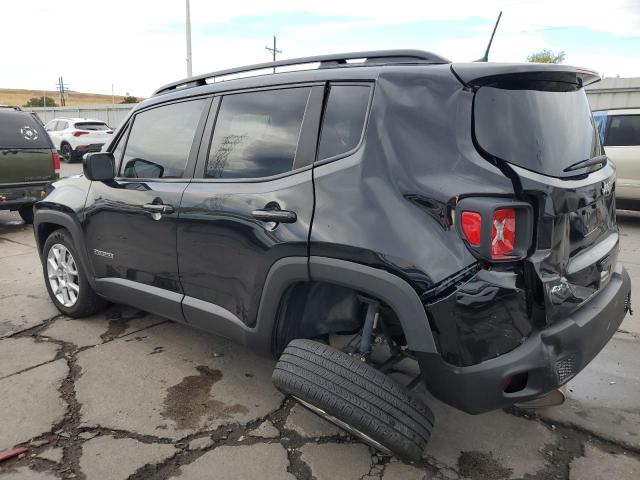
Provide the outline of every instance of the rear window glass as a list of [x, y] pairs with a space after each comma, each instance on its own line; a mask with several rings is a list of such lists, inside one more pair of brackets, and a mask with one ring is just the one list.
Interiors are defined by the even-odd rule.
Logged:
[[573, 176], [585, 172], [584, 168], [564, 173], [565, 168], [578, 162], [595, 157], [601, 154], [600, 144], [588, 101], [584, 90], [556, 91], [547, 83], [544, 90], [514, 89], [506, 89], [493, 87], [481, 87], [476, 93], [474, 103], [474, 126], [477, 143], [487, 153], [500, 159], [533, 171], [555, 177]]
[[51, 148], [51, 144], [49, 138], [42, 125], [30, 114], [22, 112], [9, 111], [5, 112], [0, 111], [0, 148], [13, 148], [17, 149], [40, 148]]
[[319, 160], [330, 158], [347, 152], [355, 148], [359, 143], [363, 131], [369, 98], [370, 90], [369, 86], [356, 86], [336, 85], [331, 87], [325, 111], [318, 156]]
[[78, 122], [74, 124], [76, 129], [95, 131], [101, 131], [110, 130], [110, 127], [106, 123], [98, 122]]
[[613, 115], [609, 117], [609, 124], [606, 133], [604, 143], [605, 146], [636, 146], [640, 145], [640, 115]]

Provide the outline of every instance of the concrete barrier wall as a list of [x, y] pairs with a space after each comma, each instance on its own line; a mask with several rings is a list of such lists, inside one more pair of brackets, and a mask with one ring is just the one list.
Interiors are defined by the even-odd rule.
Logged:
[[601, 81], [586, 87], [587, 94], [592, 110], [597, 110], [621, 108], [640, 108], [640, 78], [603, 78]]
[[77, 107], [73, 106], [69, 107], [23, 107], [23, 110], [28, 111], [35, 112], [44, 124], [55, 118], [64, 117], [68, 118], [72, 117], [87, 118], [104, 121], [111, 127], [116, 129], [127, 116], [130, 111], [137, 104], [121, 104], [117, 105], [95, 105], [83, 107]]

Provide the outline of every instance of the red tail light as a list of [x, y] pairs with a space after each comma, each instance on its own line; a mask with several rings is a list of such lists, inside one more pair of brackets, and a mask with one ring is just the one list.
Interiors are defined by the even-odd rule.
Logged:
[[512, 254], [516, 243], [516, 212], [514, 208], [504, 208], [493, 211], [491, 234], [491, 255], [493, 259], [504, 259]]
[[475, 257], [488, 262], [508, 262], [520, 260], [527, 256], [533, 240], [533, 209], [530, 203], [499, 197], [466, 197], [459, 200], [456, 209], [455, 221], [457, 230]]
[[463, 211], [461, 217], [461, 226], [464, 234], [469, 243], [473, 246], [479, 246], [481, 242], [481, 237], [482, 217], [479, 213], [470, 211]]
[[82, 135], [88, 134], [91, 132], [85, 131], [75, 131], [74, 133], [73, 131], [73, 136], [76, 137], [80, 137]]
[[56, 172], [57, 173], [60, 169], [60, 156], [57, 152], [53, 152], [55, 153], [52, 153], [52, 158], [54, 169]]

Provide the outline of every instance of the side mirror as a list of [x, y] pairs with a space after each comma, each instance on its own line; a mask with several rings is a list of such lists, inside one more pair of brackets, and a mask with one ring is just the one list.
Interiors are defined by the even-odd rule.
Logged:
[[115, 177], [114, 163], [115, 163], [113, 154], [108, 152], [96, 152], [86, 154], [83, 159], [83, 171], [86, 178], [92, 181], [101, 181], [101, 182], [113, 180]]

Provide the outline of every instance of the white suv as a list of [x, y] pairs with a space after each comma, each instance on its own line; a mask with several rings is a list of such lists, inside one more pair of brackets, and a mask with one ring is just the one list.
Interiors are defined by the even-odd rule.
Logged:
[[85, 153], [100, 151], [103, 145], [111, 139], [113, 131], [104, 121], [81, 118], [56, 118], [46, 124], [45, 128], [53, 143], [60, 153], [64, 162], [70, 162], [80, 160]]

